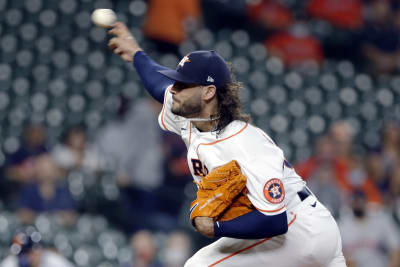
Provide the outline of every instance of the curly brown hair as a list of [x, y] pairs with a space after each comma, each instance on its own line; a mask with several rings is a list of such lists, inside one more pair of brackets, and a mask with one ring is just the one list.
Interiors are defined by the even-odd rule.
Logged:
[[216, 92], [218, 101], [218, 111], [219, 117], [215, 131], [219, 132], [231, 122], [235, 120], [238, 120], [246, 122], [250, 121], [250, 115], [243, 113], [241, 103], [239, 96], [239, 91], [243, 86], [241, 82], [233, 81], [226, 86], [217, 88]]

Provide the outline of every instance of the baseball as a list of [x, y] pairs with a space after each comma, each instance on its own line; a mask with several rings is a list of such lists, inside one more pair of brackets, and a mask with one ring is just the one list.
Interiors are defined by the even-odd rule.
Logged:
[[93, 23], [98, 26], [103, 28], [107, 28], [111, 27], [112, 24], [116, 22], [117, 18], [117, 17], [114, 11], [110, 9], [97, 9], [92, 13], [91, 18]]

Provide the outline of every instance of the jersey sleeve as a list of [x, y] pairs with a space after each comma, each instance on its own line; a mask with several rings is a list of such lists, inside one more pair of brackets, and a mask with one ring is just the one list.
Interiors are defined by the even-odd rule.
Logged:
[[173, 132], [179, 135], [181, 135], [181, 129], [187, 121], [182, 117], [176, 115], [171, 112], [172, 102], [173, 102], [172, 95], [170, 91], [172, 85], [171, 85], [167, 87], [164, 97], [164, 100], [163, 107], [159, 115], [158, 120], [160, 126], [163, 130]]
[[270, 161], [260, 161], [247, 162], [244, 167], [244, 172], [247, 178], [247, 187], [249, 192], [248, 196], [253, 205], [261, 212], [267, 215], [275, 215], [286, 211], [285, 199], [286, 193], [282, 179], [282, 172], [278, 166], [282, 166], [283, 162], [279, 157], [274, 158], [272, 157], [266, 157]]
[[283, 151], [277, 146], [266, 136], [253, 132], [253, 138], [242, 139], [243, 149], [241, 149], [243, 155], [238, 155], [241, 159], [239, 163], [243, 172], [247, 178], [247, 185], [249, 199], [256, 208], [265, 215], [276, 215], [286, 211], [286, 201], [287, 193], [284, 186], [284, 169], [283, 171], [284, 158]]

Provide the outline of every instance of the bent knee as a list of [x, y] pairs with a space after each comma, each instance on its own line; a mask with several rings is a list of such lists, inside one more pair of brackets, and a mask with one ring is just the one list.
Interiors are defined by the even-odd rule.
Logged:
[[192, 256], [192, 257], [188, 259], [185, 263], [184, 267], [196, 267], [196, 262], [195, 264], [194, 256]]
[[185, 267], [204, 267], [210, 265], [208, 264], [199, 258], [198, 254], [196, 254], [192, 256], [192, 257], [187, 260], [184, 266]]

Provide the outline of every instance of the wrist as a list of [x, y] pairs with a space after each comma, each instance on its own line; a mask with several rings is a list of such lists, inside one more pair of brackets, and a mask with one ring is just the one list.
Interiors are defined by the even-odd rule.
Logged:
[[214, 237], [221, 237], [220, 224], [218, 221], [216, 221], [213, 226], [214, 228]]
[[212, 218], [208, 217], [196, 217], [194, 220], [194, 225], [197, 230], [204, 235], [208, 237], [214, 237], [214, 223]]
[[132, 57], [131, 57], [133, 61], [133, 64], [135, 64], [135, 60], [136, 56], [138, 56], [142, 54], [143, 55], [145, 55], [145, 52], [141, 49], [140, 48], [136, 49], [136, 50], [132, 52]]
[[138, 48], [133, 49], [131, 53], [132, 57], [134, 57], [138, 52], [143, 51], [140, 47], [136, 47]]

